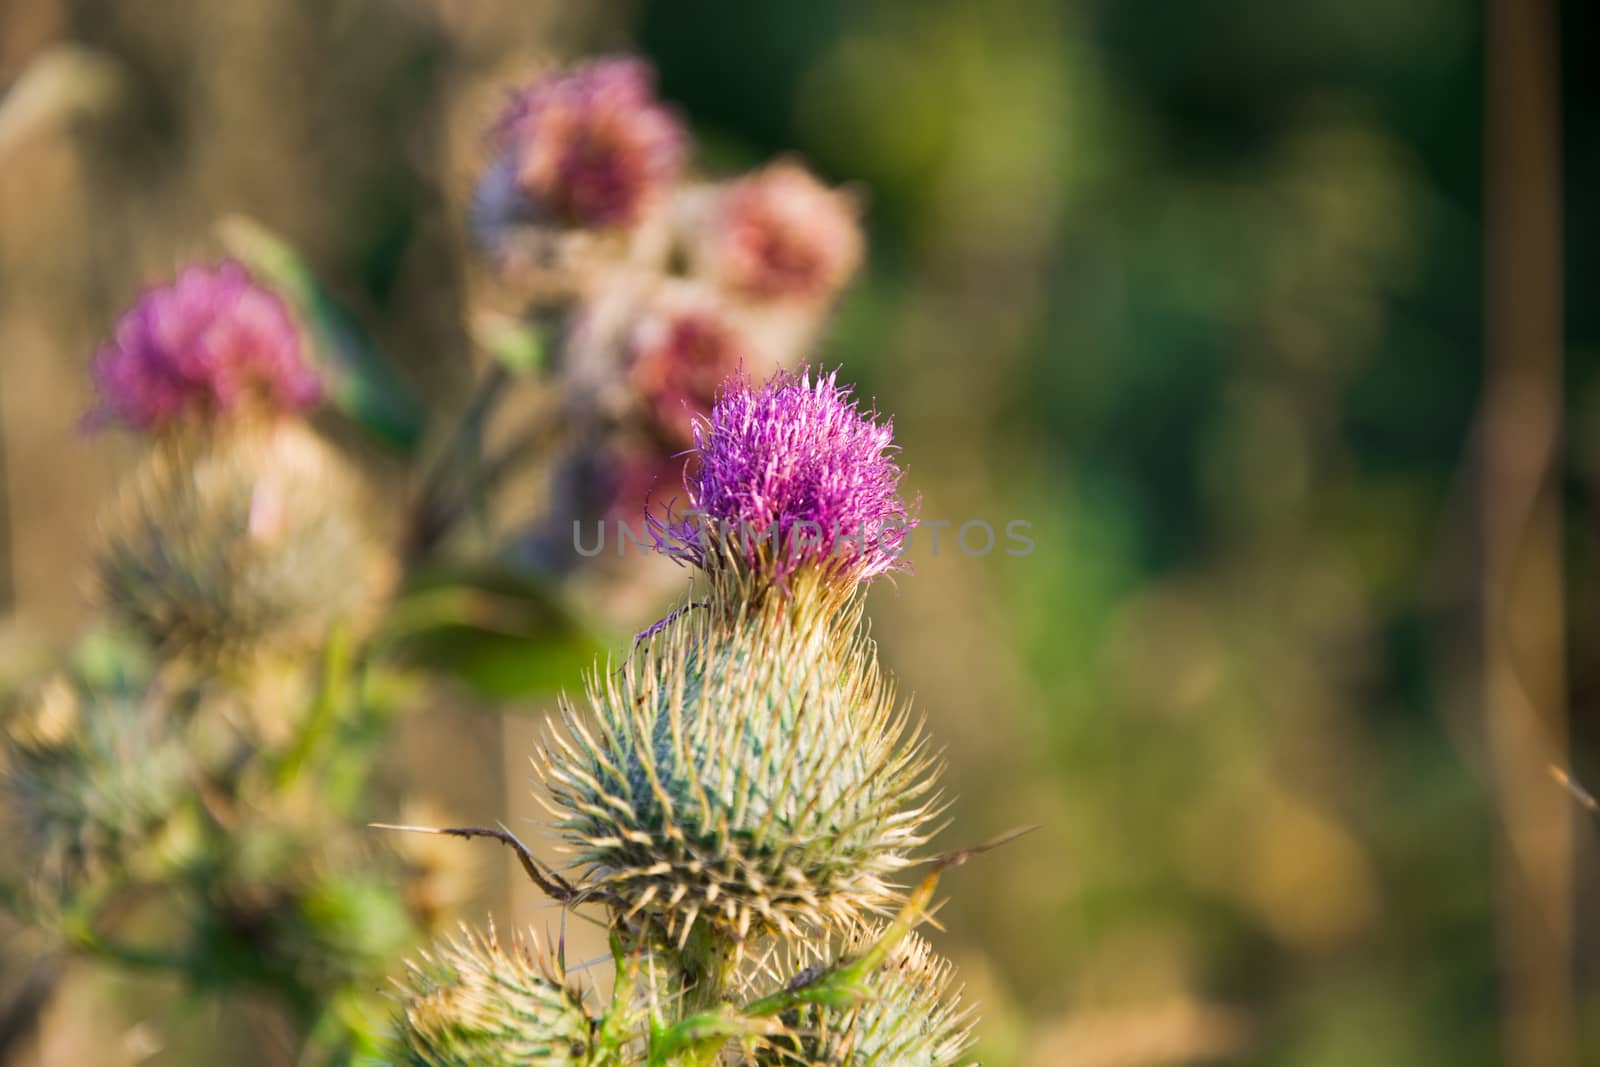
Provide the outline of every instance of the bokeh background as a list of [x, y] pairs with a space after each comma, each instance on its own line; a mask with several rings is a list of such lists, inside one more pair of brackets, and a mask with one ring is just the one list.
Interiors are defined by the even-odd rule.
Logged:
[[[1026, 822], [1041, 830], [948, 876], [939, 941], [982, 1006], [980, 1058], [992, 1067], [1137, 1067], [1166, 1064], [1600, 1064], [1600, 828], [1539, 767], [1551, 761], [1600, 780], [1600, 313], [1593, 304], [1600, 150], [1580, 43], [1596, 21], [1592, 5], [1569, 3], [1551, 15], [1553, 51], [1518, 62], [1516, 19], [1470, 0], [858, 2], [561, 4], [534, 0], [6, 1], [0, 9], [0, 332], [0, 662], [16, 672], [60, 652], [89, 611], [83, 580], [97, 503], [127, 467], [126, 443], [78, 433], [91, 351], [138, 289], [192, 256], [215, 256], [215, 220], [246, 213], [292, 239], [441, 409], [463, 398], [472, 370], [465, 325], [485, 283], [465, 241], [464, 208], [501, 89], [549, 58], [638, 49], [695, 127], [707, 165], [727, 171], [792, 151], [866, 197], [871, 260], [818, 352], [892, 414], [926, 519], [1031, 522], [1032, 554], [976, 556], [918, 540], [914, 575], [874, 590], [869, 607], [884, 656], [948, 750], [952, 848]], [[250, 1062], [208, 1007], [99, 974], [82, 974], [56, 993], [26, 1063]], [[412, 725], [396, 761], [469, 821], [528, 814], [525, 754], [548, 700], [482, 704], [460, 693]], [[482, 907], [543, 923], [493, 856]], [[1494, 456], [1525, 444], [1535, 458], [1496, 479]], [[1527, 704], [1485, 690], [1499, 668]]]

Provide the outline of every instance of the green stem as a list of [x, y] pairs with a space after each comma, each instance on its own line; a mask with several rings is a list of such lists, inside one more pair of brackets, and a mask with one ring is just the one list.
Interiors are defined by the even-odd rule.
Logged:
[[187, 971], [193, 962], [189, 957], [159, 948], [127, 945], [109, 940], [96, 932], [95, 926], [109, 900], [131, 888], [125, 881], [119, 879], [99, 885], [92, 891], [84, 892], [68, 903], [59, 917], [61, 933], [72, 946], [95, 958], [137, 970], [162, 970]]
[[716, 1067], [722, 1048], [730, 1038], [748, 1035], [750, 1027], [726, 1001], [737, 955], [735, 943], [704, 922], [697, 922], [691, 929], [681, 949], [669, 956], [681, 994], [671, 1000], [672, 1020], [669, 1025], [653, 1027], [649, 1059], [650, 1067]]
[[714, 1013], [724, 1005], [729, 980], [733, 973], [736, 956], [735, 946], [731, 939], [719, 934], [703, 921], [695, 923], [676, 959], [685, 992], [679, 1001], [679, 1020], [706, 1013]]
[[409, 571], [448, 533], [454, 521], [456, 508], [445, 508], [446, 486], [454, 475], [457, 463], [476, 454], [480, 449], [483, 430], [494, 407], [512, 378], [510, 371], [501, 363], [495, 361], [479, 381], [444, 445], [423, 477], [404, 548], [405, 569]]
[[103, 939], [84, 924], [71, 923], [65, 932], [68, 939], [76, 948], [97, 959], [133, 970], [146, 971], [167, 971], [185, 974], [192, 969], [192, 961], [186, 956], [155, 948], [120, 944]]
[[326, 736], [335, 728], [340, 710], [346, 696], [354, 657], [354, 643], [347, 629], [341, 626], [331, 633], [324, 651], [322, 674], [317, 695], [293, 747], [284, 757], [277, 769], [276, 781], [280, 789], [293, 784], [315, 754]]

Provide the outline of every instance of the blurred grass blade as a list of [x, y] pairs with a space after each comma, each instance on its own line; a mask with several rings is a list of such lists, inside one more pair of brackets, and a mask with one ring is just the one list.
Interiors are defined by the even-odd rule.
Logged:
[[330, 294], [291, 245], [256, 222], [241, 216], [230, 216], [218, 222], [217, 231], [224, 246], [262, 282], [271, 286], [290, 304], [311, 338], [313, 355], [326, 379], [330, 403], [385, 443], [408, 453], [416, 450], [425, 429], [426, 412], [393, 370], [367, 332]]

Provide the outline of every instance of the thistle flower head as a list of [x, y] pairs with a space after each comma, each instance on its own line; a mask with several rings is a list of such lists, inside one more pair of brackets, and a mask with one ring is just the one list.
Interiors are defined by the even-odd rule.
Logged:
[[832, 299], [859, 266], [864, 248], [854, 197], [821, 184], [801, 163], [783, 159], [733, 183], [723, 194], [720, 208], [706, 232], [704, 251], [712, 274], [729, 289], [751, 300], [819, 303]]
[[[867, 979], [863, 1002], [851, 1006], [807, 1005], [782, 1017], [787, 1033], [775, 1037], [755, 1057], [757, 1067], [957, 1067], [971, 1042], [969, 1011], [960, 1006], [958, 993], [951, 990], [952, 968], [949, 962], [935, 955], [923, 939], [913, 933], [893, 947], [882, 965]], [[870, 945], [881, 932], [861, 929], [854, 933], [846, 957]]]
[[380, 564], [361, 527], [353, 478], [329, 447], [301, 425], [283, 424], [220, 434], [181, 434], [162, 440], [133, 473], [104, 513], [97, 565], [100, 588], [111, 610], [162, 647], [205, 654], [260, 647], [294, 648], [319, 642], [333, 623], [365, 608], [379, 587]]
[[629, 336], [627, 359], [629, 380], [648, 427], [669, 449], [682, 450], [694, 445], [694, 422], [709, 413], [721, 383], [738, 372], [745, 361], [745, 346], [739, 331], [711, 300], [684, 300], [659, 301], [636, 321]]
[[518, 939], [503, 947], [492, 928], [481, 938], [464, 931], [460, 939], [410, 965], [408, 979], [402, 986], [397, 1041], [398, 1063], [412, 1067], [559, 1067], [591, 1063], [592, 1028], [586, 1012], [562, 984], [555, 964], [538, 953], [535, 946]]
[[863, 911], [881, 910], [896, 898], [887, 880], [924, 840], [931, 763], [876, 664], [872, 646], [858, 631], [859, 604], [836, 617], [796, 611], [778, 599], [768, 597], [735, 620], [692, 604], [661, 623], [616, 672], [597, 672], [589, 687], [592, 728], [566, 707], [566, 727], [535, 760], [565, 840], [573, 847], [585, 883], [627, 915], [643, 914], [680, 941], [698, 921], [736, 944], [768, 932], [792, 934], [845, 924]]
[[517, 92], [493, 131], [517, 190], [526, 200], [533, 216], [563, 226], [598, 228], [628, 227], [636, 224], [677, 178], [684, 164], [686, 135], [680, 121], [655, 98], [652, 68], [637, 59], [601, 60], [546, 77]]
[[657, 543], [664, 551], [714, 571], [728, 559], [781, 583], [803, 568], [814, 567], [826, 575], [842, 577], [848, 586], [904, 567], [899, 555], [914, 521], [913, 510], [899, 495], [900, 468], [893, 459], [892, 422], [878, 423], [862, 412], [834, 374], [806, 373], [780, 373], [760, 387], [738, 379], [726, 388], [707, 419], [694, 426], [695, 448], [685, 482], [690, 508], [686, 519], [655, 521]]
[[155, 430], [185, 418], [225, 415], [249, 406], [269, 413], [300, 411], [317, 403], [322, 393], [320, 378], [306, 361], [299, 333], [280, 298], [254, 283], [239, 263], [225, 262], [214, 268], [195, 266], [183, 270], [172, 284], [148, 290], [117, 323], [114, 339], [97, 353], [93, 372], [101, 403], [90, 417], [91, 424], [120, 423], [139, 430]]

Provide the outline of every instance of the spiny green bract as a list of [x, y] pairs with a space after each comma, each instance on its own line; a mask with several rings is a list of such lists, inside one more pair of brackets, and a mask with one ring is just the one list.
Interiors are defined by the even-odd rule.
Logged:
[[464, 931], [460, 939], [410, 965], [397, 1027], [398, 1067], [573, 1067], [603, 1063], [594, 1046], [593, 1025], [583, 1008], [563, 986], [554, 966], [520, 938], [502, 947], [492, 927], [484, 938]]
[[331, 449], [305, 428], [289, 422], [240, 426], [220, 433], [176, 433], [159, 441], [107, 509], [97, 562], [101, 589], [111, 609], [158, 645], [170, 650], [207, 653], [261, 647], [314, 647], [331, 625], [361, 608], [376, 586], [375, 560], [357, 520], [352, 477]]
[[[971, 1013], [960, 1004], [959, 991], [950, 990], [953, 969], [948, 961], [934, 954], [924, 940], [912, 933], [895, 946], [882, 965], [866, 980], [863, 1001], [849, 1008], [807, 1005], [783, 1015], [784, 1033], [774, 1037], [741, 1067], [956, 1067], [971, 1042]], [[858, 930], [852, 937], [848, 953], [860, 951], [876, 939], [877, 933]]]
[[767, 595], [755, 602], [714, 594], [710, 603], [684, 608], [641, 644], [617, 671], [597, 672], [589, 684], [590, 722], [565, 707], [566, 730], [543, 748], [536, 764], [549, 789], [564, 838], [575, 848], [589, 888], [624, 912], [643, 912], [681, 942], [697, 919], [739, 944], [754, 932], [796, 935], [818, 927], [841, 926], [867, 911], [882, 910], [896, 897], [887, 880], [925, 839], [931, 762], [877, 665], [872, 644], [860, 633], [860, 602], [833, 611], [814, 610], [806, 600]]

